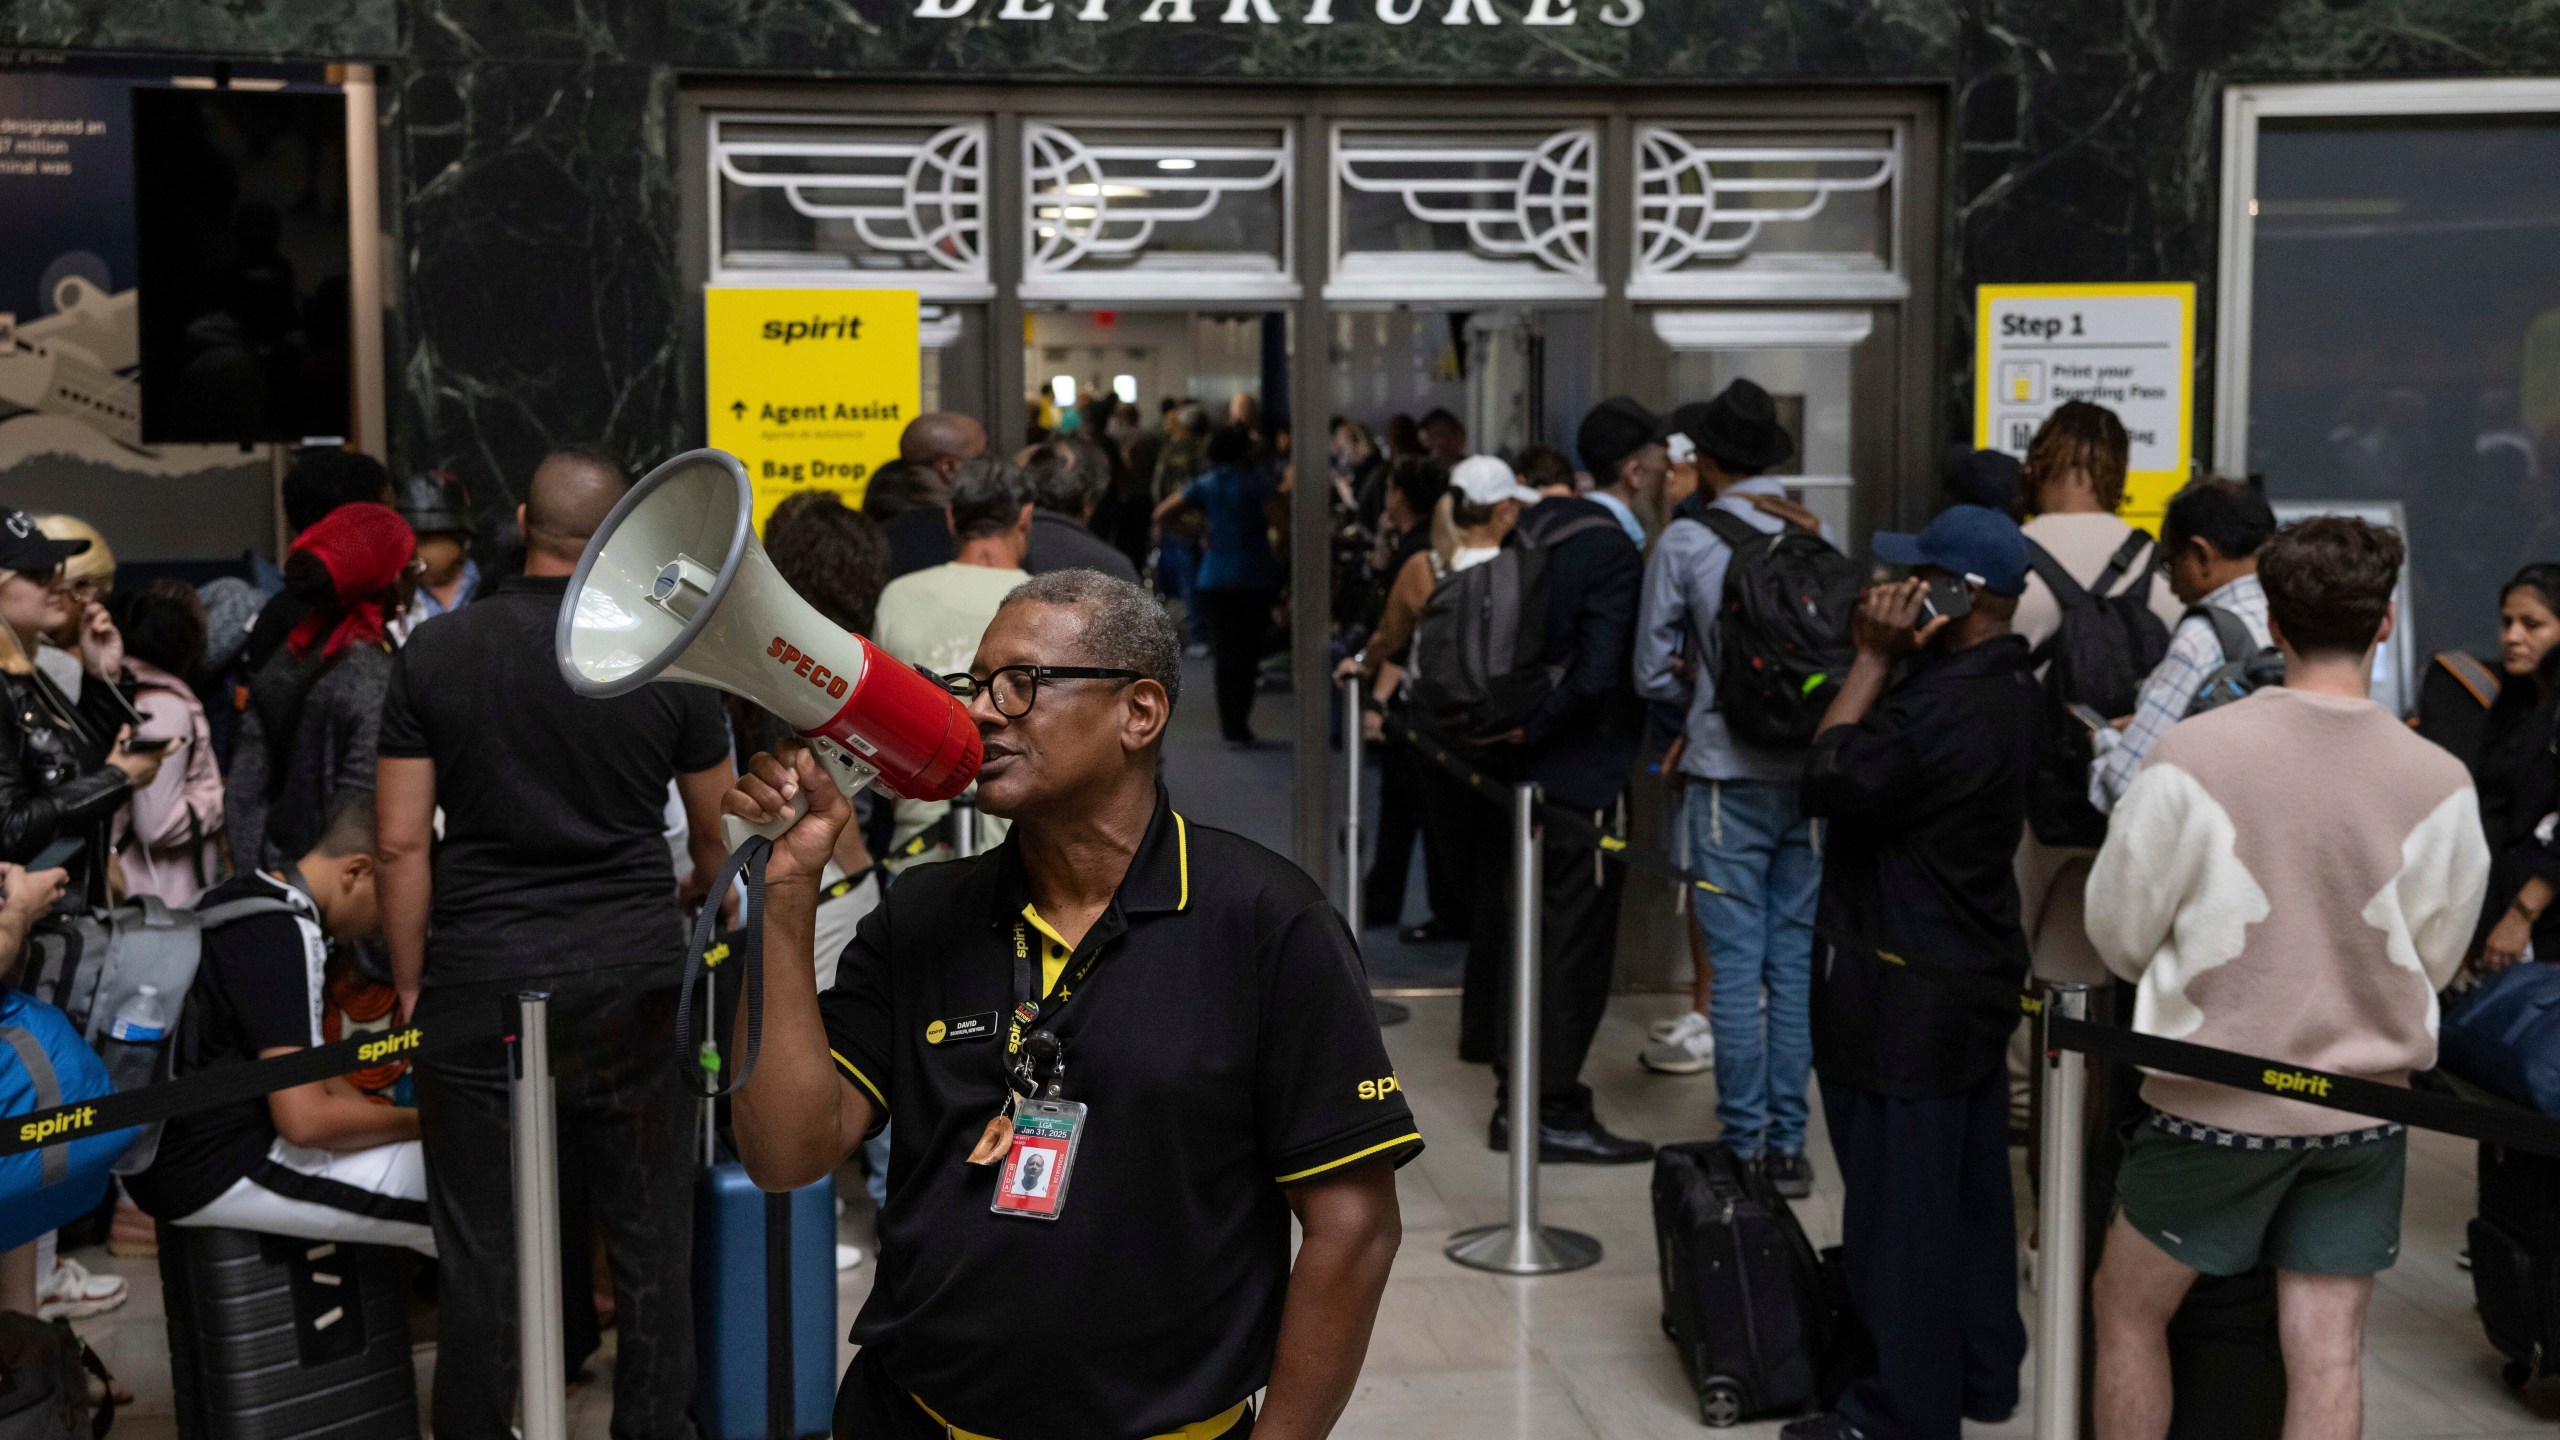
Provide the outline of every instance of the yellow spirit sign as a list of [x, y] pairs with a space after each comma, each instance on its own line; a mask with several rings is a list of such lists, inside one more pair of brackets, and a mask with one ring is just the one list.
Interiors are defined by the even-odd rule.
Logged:
[[2087, 400], [2113, 410], [2126, 427], [2131, 446], [2123, 518], [2156, 534], [2168, 500], [2189, 478], [2193, 441], [2194, 285], [2187, 283], [2072, 285], [1983, 285], [1977, 291], [1976, 445], [2024, 458], [2036, 430], [2053, 410], [2071, 399]]
[[912, 291], [714, 287], [705, 290], [707, 443], [738, 456], [755, 483], [757, 525], [784, 499], [807, 490], [831, 490], [857, 506], [874, 470], [896, 456], [898, 438], [921, 404], [918, 296]]

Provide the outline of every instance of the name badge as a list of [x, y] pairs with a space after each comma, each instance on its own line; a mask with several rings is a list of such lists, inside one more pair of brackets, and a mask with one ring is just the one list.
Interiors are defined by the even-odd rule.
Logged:
[[1085, 1103], [1059, 1100], [1024, 1100], [1018, 1107], [1009, 1149], [998, 1176], [992, 1212], [1039, 1220], [1055, 1220], [1062, 1210], [1087, 1111]]
[[931, 1045], [987, 1039], [996, 1033], [998, 1013], [992, 1011], [946, 1020], [934, 1020], [925, 1029], [925, 1041]]

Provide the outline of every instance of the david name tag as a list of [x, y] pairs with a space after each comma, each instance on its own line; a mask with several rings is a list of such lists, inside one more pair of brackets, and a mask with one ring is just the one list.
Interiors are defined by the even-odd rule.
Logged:
[[998, 1012], [991, 1011], [978, 1014], [930, 1022], [924, 1031], [927, 1044], [938, 1045], [992, 1038], [996, 1032]]
[[1082, 1102], [1058, 1100], [1027, 1100], [1020, 1103], [1014, 1121], [1010, 1147], [998, 1176], [992, 1209], [995, 1213], [1052, 1221], [1061, 1213], [1088, 1107]]

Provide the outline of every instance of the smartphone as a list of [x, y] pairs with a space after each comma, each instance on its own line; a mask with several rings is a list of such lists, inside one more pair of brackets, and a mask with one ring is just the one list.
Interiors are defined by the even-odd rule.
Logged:
[[47, 846], [23, 866], [27, 871], [36, 872], [60, 868], [79, 856], [85, 847], [85, 841], [77, 838], [62, 838]]
[[2069, 713], [2093, 733], [2109, 726], [2108, 720], [2092, 707], [2080, 702], [2070, 702], [2067, 707]]
[[121, 750], [131, 754], [155, 754], [165, 750], [175, 743], [175, 737], [137, 737], [127, 738], [121, 745]]
[[1919, 625], [1924, 626], [1939, 618], [1958, 619], [1970, 613], [1971, 604], [1970, 586], [1965, 578], [1951, 575], [1937, 575], [1927, 580]]

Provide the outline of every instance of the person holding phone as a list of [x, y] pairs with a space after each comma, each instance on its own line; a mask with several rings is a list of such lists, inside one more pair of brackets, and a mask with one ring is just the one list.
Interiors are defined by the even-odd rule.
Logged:
[[77, 634], [82, 674], [100, 683], [84, 684], [76, 701], [34, 663], [41, 639], [84, 613], [63, 574], [66, 560], [89, 549], [89, 540], [48, 538], [25, 511], [0, 509], [0, 859], [24, 864], [61, 838], [79, 839], [84, 849], [69, 862], [70, 893], [86, 906], [105, 904], [109, 826], [134, 789], [150, 784], [163, 764], [159, 754], [129, 749], [131, 709], [118, 687], [124, 664], [122, 636], [100, 610]]
[[1852, 1436], [1955, 1436], [1964, 1422], [1998, 1424], [2015, 1409], [2026, 1338], [2014, 1296], [2015, 1226], [2009, 1165], [2005, 1049], [2018, 1014], [1984, 1006], [1880, 958], [1883, 951], [1973, 972], [2011, 989], [2024, 982], [2029, 962], [2013, 862], [2038, 741], [2030, 648], [2010, 628], [2028, 572], [2026, 543], [2010, 518], [1984, 506], [1954, 505], [1916, 535], [1877, 533], [1871, 543], [1877, 560], [1911, 567], [1911, 578], [1870, 588], [1851, 623], [1855, 657], [1812, 745], [1802, 781], [1802, 808], [1823, 826], [1818, 955], [1812, 1007], [1815, 1069], [1843, 1189], [1844, 1264], [1858, 1316], [1876, 1343], [1877, 1367], [1842, 1396], [1837, 1412], [1787, 1426], [1786, 1440], [1845, 1440]]

